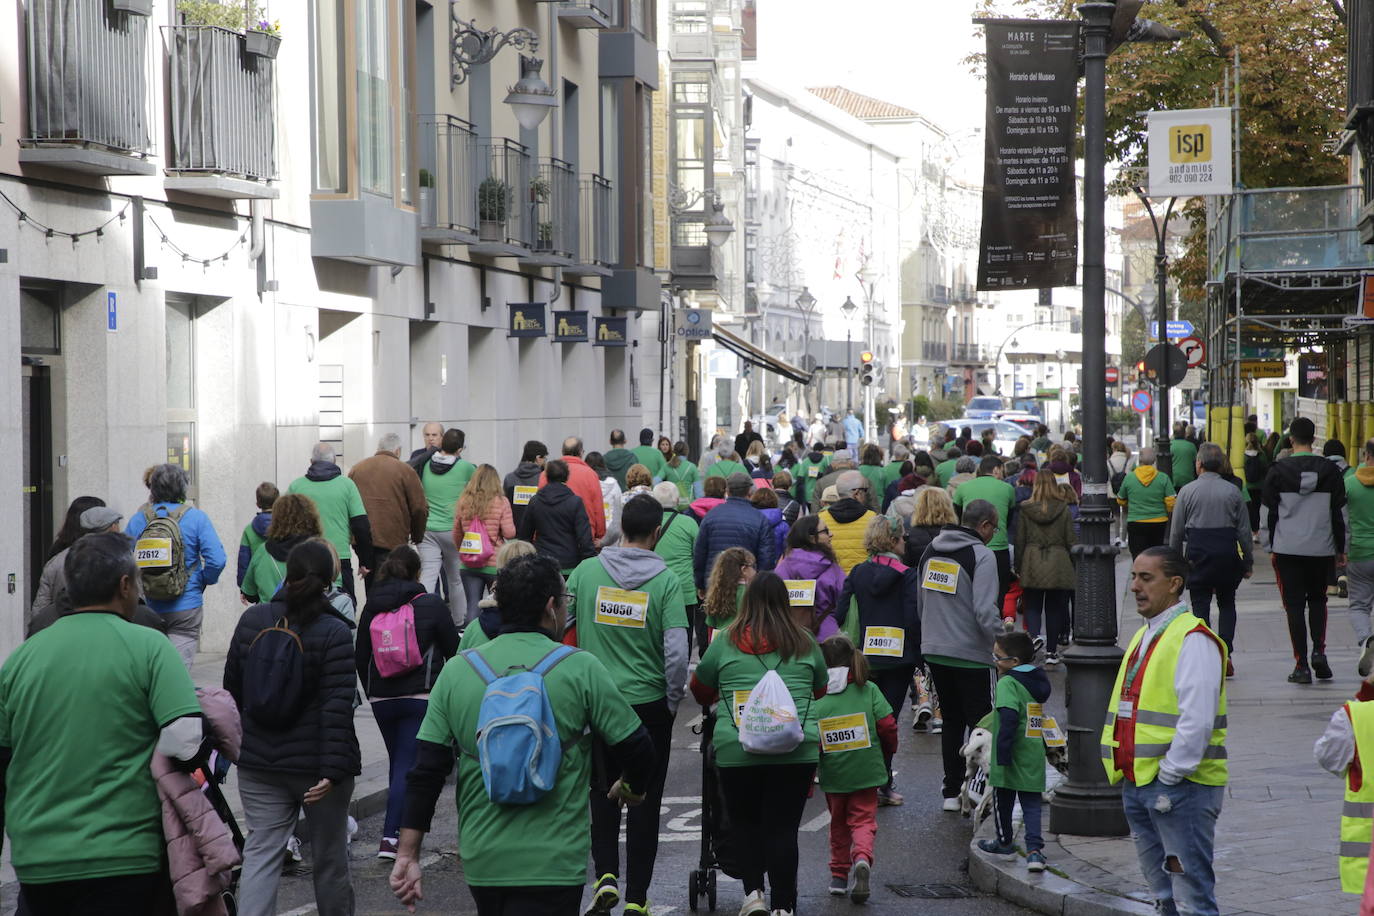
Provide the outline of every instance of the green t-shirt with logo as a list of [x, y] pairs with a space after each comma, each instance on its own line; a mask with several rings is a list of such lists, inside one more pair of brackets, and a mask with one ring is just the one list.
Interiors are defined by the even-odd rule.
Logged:
[[635, 589], [621, 589], [604, 567], [600, 558], [593, 557], [581, 562], [567, 581], [569, 615], [577, 623], [577, 643], [603, 662], [627, 702], [634, 705], [663, 700], [667, 691], [664, 666], [664, 632], [676, 628], [686, 629], [688, 624], [679, 583], [675, 574], [666, 568]]
[[[496, 805], [487, 796], [479, 763], [475, 755], [478, 712], [487, 686], [467, 660], [457, 657], [445, 665], [429, 696], [428, 709], [417, 736], [420, 740], [467, 749], [458, 755], [456, 787], [460, 853], [467, 882], [475, 886], [576, 886], [585, 883], [590, 843], [589, 793], [591, 741], [577, 738], [588, 728], [610, 746], [624, 741], [642, 725], [604, 666], [591, 652], [579, 651], [561, 661], [545, 676], [545, 687], [565, 750], [555, 786], [536, 803], [527, 805]], [[504, 633], [476, 650], [499, 677], [516, 665], [531, 668], [558, 645], [541, 633]]]
[[460, 458], [455, 463], [450, 470], [442, 474], [434, 472], [429, 462], [425, 464], [421, 477], [429, 512], [426, 531], [452, 532], [454, 524], [454, 507], [476, 469], [472, 463]]
[[1028, 704], [1035, 700], [1027, 689], [1013, 677], [1004, 674], [997, 682], [994, 697], [994, 710], [991, 717], [994, 757], [1002, 725], [998, 710], [1004, 708], [1015, 710], [1018, 716], [1017, 729], [1010, 761], [995, 760], [989, 768], [989, 784], [996, 787], [1032, 792], [1043, 792], [1045, 788], [1045, 745], [1043, 737], [1030, 737], [1026, 736]]
[[[775, 651], [758, 655], [747, 653], [735, 646], [729, 631], [717, 633], [695, 670], [695, 677], [702, 684], [718, 691], [717, 716], [712, 739], [720, 767], [736, 766], [816, 763], [819, 756], [818, 734], [814, 692], [825, 687], [828, 682], [827, 668], [819, 646], [812, 643], [808, 655], [783, 661]], [[739, 740], [736, 717], [746, 701], [749, 693], [768, 670], [776, 670], [789, 690], [803, 723], [803, 740], [797, 748], [787, 754], [775, 755], [754, 754], [744, 750]]]
[[818, 772], [821, 790], [825, 792], [845, 793], [887, 785], [888, 775], [876, 724], [893, 713], [892, 709], [875, 684], [869, 680], [861, 687], [851, 682], [841, 693], [827, 695], [814, 703], [821, 750]]
[[938, 464], [935, 469], [936, 475], [939, 481], [940, 486], [944, 487], [948, 486], [950, 479], [955, 475], [957, 459], [949, 459]]
[[13, 864], [21, 882], [39, 884], [148, 873], [158, 870], [164, 855], [161, 809], [149, 762], [162, 728], [181, 716], [201, 714], [193, 682], [166, 636], [110, 613], [84, 612], [65, 616], [18, 647], [0, 670], [0, 744], [14, 753], [6, 778], [5, 827], [10, 836]]
[[312, 480], [303, 476], [294, 480], [288, 488], [288, 493], [306, 496], [314, 502], [319, 513], [324, 537], [333, 545], [341, 560], [351, 559], [351, 530], [349, 524], [350, 518], [367, 515], [364, 505], [354, 481], [346, 476], [341, 475], [328, 480]]
[[652, 477], [657, 481], [663, 480], [666, 466], [666, 462], [661, 451], [651, 445], [640, 445], [631, 449], [638, 463], [642, 464], [649, 470]]
[[1003, 480], [991, 475], [985, 475], [966, 481], [956, 488], [953, 500], [954, 505], [961, 510], [972, 501], [980, 499], [988, 501], [998, 510], [998, 529], [986, 546], [991, 550], [1004, 550], [1008, 548], [1007, 526], [1010, 514], [1016, 503], [1015, 489]]
[[675, 484], [679, 492], [679, 506], [686, 507], [693, 499], [693, 489], [698, 477], [698, 470], [696, 465], [684, 458], [680, 458], [676, 469], [665, 462], [663, 476], [664, 480]]

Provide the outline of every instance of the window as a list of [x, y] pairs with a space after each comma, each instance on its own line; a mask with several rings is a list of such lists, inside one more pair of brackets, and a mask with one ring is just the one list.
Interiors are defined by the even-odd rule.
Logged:
[[358, 149], [361, 189], [380, 194], [390, 195], [392, 177], [391, 158], [392, 146], [390, 129], [392, 120], [389, 51], [392, 40], [392, 19], [386, 15], [387, 0], [356, 0], [356, 33], [358, 44], [356, 67], [358, 107]]
[[21, 351], [25, 353], [43, 355], [60, 353], [60, 310], [61, 294], [58, 288], [23, 285], [20, 290], [20, 313]]
[[194, 483], [196, 479], [196, 442], [197, 406], [195, 372], [195, 329], [198, 306], [195, 298], [169, 296], [167, 300], [165, 326], [166, 362], [166, 462], [182, 468]]
[[315, 67], [314, 93], [315, 141], [314, 189], [318, 192], [347, 193], [349, 189], [347, 170], [344, 161], [346, 146], [346, 110], [342, 101], [344, 97], [346, 39], [344, 25], [344, 0], [318, 0], [315, 7], [314, 51]]

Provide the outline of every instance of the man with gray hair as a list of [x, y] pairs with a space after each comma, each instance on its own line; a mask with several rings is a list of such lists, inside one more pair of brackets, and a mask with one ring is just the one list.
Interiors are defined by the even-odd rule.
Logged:
[[699, 593], [704, 593], [710, 573], [719, 554], [729, 547], [741, 547], [753, 554], [758, 570], [770, 570], [775, 566], [777, 558], [773, 529], [763, 513], [752, 504], [749, 497], [753, 487], [753, 480], [746, 473], [733, 473], [726, 480], [727, 500], [706, 513], [701, 523], [693, 551], [694, 582]]
[[867, 559], [865, 544], [865, 533], [868, 525], [876, 514], [868, 505], [870, 483], [860, 471], [845, 468], [834, 475], [837, 500], [818, 513], [831, 535], [831, 546], [840, 565], [846, 576], [860, 563]]
[[910, 459], [910, 450], [902, 441], [895, 441], [891, 448], [891, 459], [884, 468], [882, 481], [884, 491], [902, 477], [901, 470], [902, 464]]
[[1236, 627], [1236, 590], [1242, 578], [1249, 578], [1253, 569], [1252, 540], [1247, 509], [1241, 489], [1219, 476], [1225, 465], [1225, 454], [1219, 445], [1207, 441], [1198, 448], [1196, 460], [1196, 478], [1179, 491], [1171, 520], [1168, 546], [1183, 554], [1189, 562], [1187, 584], [1193, 613], [1210, 626], [1211, 602], [1215, 595], [1219, 616], [1218, 633], [1227, 647], [1227, 677], [1235, 673], [1230, 659]]
[[391, 432], [380, 437], [376, 453], [353, 466], [348, 475], [355, 485], [361, 497], [370, 527], [373, 547], [373, 561], [364, 574], [365, 584], [370, 592], [375, 572], [393, 549], [413, 543], [417, 544], [424, 540], [429, 511], [425, 492], [418, 476], [401, 460], [402, 440], [398, 434]]
[[[187, 501], [188, 474], [178, 465], [162, 464], [153, 468], [149, 477], [150, 501], [128, 520], [124, 532], [135, 539], [141, 576], [148, 606], [162, 617], [169, 638], [189, 671], [193, 662], [203, 619], [203, 590], [217, 582], [227, 562], [224, 548], [207, 515]], [[174, 567], [179, 539], [185, 570]]]
[[312, 449], [311, 462], [306, 474], [291, 482], [287, 492], [306, 496], [314, 502], [319, 512], [324, 537], [333, 545], [339, 557], [343, 589], [357, 605], [354, 585], [353, 548], [356, 543], [361, 574], [366, 575], [374, 566], [371, 527], [358, 487], [351, 478], [343, 476], [332, 443], [320, 441]]
[[435, 421], [431, 421], [424, 424], [422, 430], [423, 446], [413, 451], [407, 462], [414, 470], [417, 475], [421, 473], [425, 465], [433, 454], [439, 450], [445, 429], [442, 423]]
[[172, 644], [158, 632], [130, 623], [139, 598], [140, 578], [132, 539], [114, 531], [80, 537], [66, 555], [64, 573], [74, 610], [16, 649], [0, 670], [0, 798], [4, 799], [4, 827], [10, 838], [23, 899], [31, 913], [101, 912], [121, 916], [157, 912], [164, 877], [162, 814], [149, 762], [155, 750], [184, 762], [197, 756], [202, 740], [201, 709], [191, 679]]
[[[852, 452], [846, 448], [839, 448], [830, 457], [830, 462], [826, 471], [816, 482], [815, 486], [810, 491], [810, 505], [812, 513], [821, 509], [820, 498], [824, 491], [831, 486], [838, 486], [838, 478], [844, 471], [857, 469]], [[867, 503], [868, 499], [866, 492], [861, 499]]]
[[1001, 630], [998, 564], [987, 543], [998, 532], [999, 516], [996, 507], [985, 499], [974, 499], [964, 506], [961, 524], [945, 525], [934, 537], [919, 561], [918, 613], [921, 623], [921, 649], [938, 693], [944, 721], [942, 734], [943, 782], [943, 811], [957, 812], [965, 767], [960, 751], [967, 734], [991, 709], [994, 676], [993, 642]]
[[[25, 638], [29, 637], [50, 625], [60, 617], [69, 613], [73, 610], [66, 584], [64, 563], [70, 547], [54, 555], [44, 566], [30, 613], [25, 620]], [[98, 506], [85, 510], [79, 517], [80, 537], [97, 533], [118, 532], [123, 516], [115, 510], [104, 506]], [[144, 605], [138, 605], [143, 615], [137, 622], [163, 629], [161, 617]]]

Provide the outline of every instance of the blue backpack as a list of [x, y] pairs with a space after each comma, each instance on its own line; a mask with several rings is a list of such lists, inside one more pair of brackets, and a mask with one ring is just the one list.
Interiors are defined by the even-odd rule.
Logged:
[[460, 653], [487, 685], [478, 713], [476, 753], [468, 753], [479, 761], [488, 798], [497, 804], [526, 805], [538, 802], [556, 783], [563, 749], [549, 698], [545, 690], [544, 676], [557, 664], [577, 651], [572, 646], [558, 645], [531, 669], [516, 665], [499, 677], [476, 650], [467, 650]]

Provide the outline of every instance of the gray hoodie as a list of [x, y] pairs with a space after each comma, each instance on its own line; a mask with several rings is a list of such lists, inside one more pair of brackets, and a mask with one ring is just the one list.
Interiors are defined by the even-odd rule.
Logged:
[[[974, 531], [955, 525], [947, 525], [935, 536], [921, 561], [917, 609], [921, 621], [922, 653], [927, 656], [944, 656], [993, 666], [992, 649], [996, 635], [1001, 632], [998, 601], [999, 581], [995, 557]], [[932, 577], [930, 567], [932, 561], [954, 566], [958, 573], [938, 570]], [[947, 584], [956, 574], [957, 580], [953, 594], [932, 586]]]
[[[598, 559], [607, 573], [621, 589], [633, 590], [668, 570], [663, 558], [651, 550], [634, 547], [607, 547], [602, 549]], [[688, 674], [688, 651], [687, 630], [683, 628], [671, 628], [663, 631], [664, 672], [666, 685], [666, 698], [670, 711], [675, 712], [685, 694]], [[567, 626], [572, 626], [575, 621], [570, 616]]]

